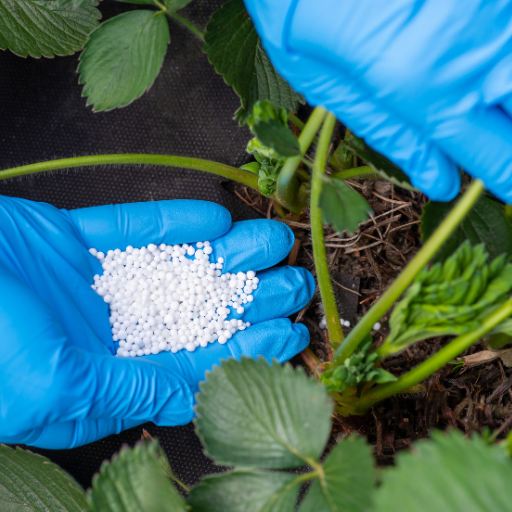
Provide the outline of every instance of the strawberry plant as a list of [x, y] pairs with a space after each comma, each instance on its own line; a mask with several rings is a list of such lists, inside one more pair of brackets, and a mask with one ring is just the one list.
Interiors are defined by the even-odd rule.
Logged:
[[[368, 448], [359, 438], [343, 441], [322, 461], [322, 454], [329, 436], [331, 415], [352, 416], [366, 414], [375, 404], [397, 394], [407, 393], [481, 340], [492, 335], [495, 348], [512, 340], [512, 232], [509, 209], [484, 192], [483, 183], [467, 178], [461, 196], [450, 204], [427, 202], [420, 221], [424, 244], [345, 338], [335, 297], [327, 256], [324, 226], [331, 226], [343, 241], [373, 214], [370, 205], [349, 180], [378, 177], [413, 193], [417, 192], [400, 169], [348, 130], [332, 152], [337, 119], [321, 107], [315, 108], [304, 124], [294, 113], [303, 99], [276, 73], [265, 52], [241, 0], [230, 0], [213, 16], [205, 34], [177, 12], [190, 2], [186, 0], [135, 0], [148, 8], [127, 12], [98, 25], [99, 11], [87, 1], [37, 2], [33, 0], [0, 0], [0, 47], [24, 56], [67, 55], [83, 48], [79, 69], [84, 95], [96, 111], [126, 106], [147, 91], [158, 75], [170, 38], [169, 18], [184, 25], [203, 42], [209, 61], [241, 98], [235, 120], [248, 125], [253, 135], [246, 148], [254, 160], [239, 169], [219, 162], [176, 155], [126, 154], [83, 156], [42, 162], [0, 171], [0, 179], [53, 170], [111, 164], [155, 165], [199, 170], [230, 179], [270, 199], [281, 219], [293, 223], [309, 217], [314, 264], [327, 329], [330, 358], [323, 363], [309, 348], [300, 354], [319, 384], [299, 371], [247, 361], [226, 363], [210, 375], [199, 398], [197, 428], [208, 454], [218, 463], [235, 467], [234, 471], [207, 478], [191, 491], [187, 505], [161, 475], [163, 456], [156, 443], [125, 452], [103, 469], [87, 499], [92, 510], [186, 510], [293, 510], [302, 484], [312, 482], [299, 510], [391, 510], [393, 498], [416, 470], [419, 475], [434, 464], [450, 465], [447, 456], [452, 455], [455, 484], [465, 491], [469, 485], [458, 473], [457, 461], [509, 475], [511, 462], [500, 448], [486, 446], [482, 440], [463, 441], [458, 434], [436, 435], [431, 443], [420, 443], [413, 455], [404, 455], [396, 470], [386, 472], [381, 489], [374, 488], [375, 475]], [[399, 375], [383, 369], [385, 359], [425, 340], [443, 336], [444, 346], [416, 367]], [[438, 488], [437, 507], [447, 510], [464, 510], [435, 479], [430, 469], [422, 480], [426, 498]], [[391, 311], [389, 335], [376, 347], [371, 329]], [[493, 481], [496, 493], [487, 499], [494, 511], [507, 494], [498, 475]], [[29, 460], [32, 456], [2, 448], [6, 460]], [[76, 484], [62, 476], [61, 485], [76, 492]], [[139, 472], [147, 487], [134, 490]], [[423, 511], [424, 501], [411, 501], [409, 506]], [[309, 470], [297, 474], [280, 470], [301, 467]], [[68, 509], [83, 510], [80, 499]], [[49, 469], [37, 458], [37, 467]], [[8, 493], [5, 502], [16, 499]]]
[[431, 440], [420, 441], [398, 456], [396, 467], [376, 472], [370, 447], [362, 437], [350, 436], [326, 451], [333, 405], [324, 387], [301, 371], [260, 360], [227, 361], [209, 373], [198, 397], [196, 427], [205, 451], [218, 464], [232, 466], [228, 471], [206, 477], [191, 489], [176, 478], [158, 442], [149, 437], [133, 448], [125, 448], [109, 462], [105, 462], [93, 481], [92, 488], [85, 494], [72, 478], [46, 459], [23, 450], [0, 446], [0, 505], [5, 509], [28, 507], [32, 510], [157, 512], [270, 512], [298, 510], [302, 512], [384, 512], [414, 510], [420, 512], [439, 510], [484, 512], [505, 509], [512, 498], [509, 482], [512, 477], [512, 463], [508, 440], [499, 446], [490, 444], [477, 436], [466, 440], [458, 430], [447, 433], [433, 432]]

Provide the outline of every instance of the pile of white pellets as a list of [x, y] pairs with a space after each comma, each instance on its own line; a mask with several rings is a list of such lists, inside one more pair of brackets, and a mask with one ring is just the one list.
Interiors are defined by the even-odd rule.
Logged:
[[224, 259], [220, 257], [216, 262], [210, 262], [212, 248], [208, 241], [190, 245], [149, 245], [140, 249], [128, 246], [125, 251], [111, 250], [106, 254], [90, 248], [90, 253], [102, 263], [103, 275], [95, 275], [92, 287], [110, 307], [110, 322], [114, 341], [119, 343], [117, 355], [123, 357], [131, 357], [155, 354], [165, 351], [177, 352], [183, 349], [191, 351], [217, 341], [222, 345], [237, 332], [250, 326], [249, 322], [234, 318], [227, 319], [233, 313], [244, 314], [244, 305], [255, 300], [252, 294], [260, 282], [254, 271], [222, 274]]

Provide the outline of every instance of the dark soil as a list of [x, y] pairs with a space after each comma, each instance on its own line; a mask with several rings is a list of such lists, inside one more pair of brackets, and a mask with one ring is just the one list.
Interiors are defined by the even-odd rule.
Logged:
[[[334, 415], [331, 445], [354, 433], [365, 435], [374, 447], [374, 452], [379, 466], [393, 464], [396, 451], [410, 448], [412, 441], [428, 437], [431, 430], [457, 428], [469, 435], [475, 431], [481, 434], [498, 431], [497, 439], [503, 439], [512, 427], [512, 368], [507, 368], [499, 359], [469, 368], [459, 365], [448, 365], [433, 375], [412, 393], [395, 396], [376, 405], [371, 412], [363, 416], [343, 417]], [[330, 228], [324, 228], [328, 257], [341, 316], [353, 325], [377, 300], [421, 247], [420, 216], [427, 199], [421, 194], [399, 188], [384, 180], [346, 181], [367, 198], [375, 216], [360, 226], [360, 230], [352, 238], [345, 234], [342, 238]], [[286, 263], [306, 267], [315, 275], [308, 215], [280, 217], [271, 201], [253, 191], [237, 186], [235, 192], [239, 198], [262, 216], [284, 222], [295, 232], [296, 244]], [[451, 338], [443, 337], [416, 343], [401, 353], [385, 360], [383, 367], [397, 376], [416, 366], [442, 347]], [[322, 362], [328, 362], [332, 354], [328, 341], [327, 331], [320, 327], [321, 312], [318, 308], [320, 297], [317, 289], [315, 297], [294, 319], [307, 325], [311, 336], [310, 348]], [[388, 334], [387, 317], [383, 317], [381, 330], [373, 333], [374, 345], [378, 346]], [[486, 348], [481, 344], [476, 344], [462, 355], [474, 354]], [[307, 372], [311, 372], [299, 354], [292, 362], [305, 367]]]

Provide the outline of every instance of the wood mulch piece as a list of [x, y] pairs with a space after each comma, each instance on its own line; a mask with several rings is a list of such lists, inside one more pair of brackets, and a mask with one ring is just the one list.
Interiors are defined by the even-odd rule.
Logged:
[[[375, 405], [372, 411], [361, 417], [334, 417], [331, 446], [351, 433], [365, 435], [373, 446], [377, 464], [383, 466], [393, 464], [395, 455], [400, 450], [408, 449], [415, 440], [428, 437], [431, 430], [456, 428], [469, 435], [475, 432], [482, 433], [487, 429], [498, 432], [498, 439], [503, 439], [512, 429], [512, 368], [507, 368], [498, 360], [468, 369], [449, 364], [429, 378], [419, 393], [398, 395]], [[366, 197], [375, 215], [363, 224], [355, 235], [341, 237], [330, 228], [325, 228], [327, 254], [332, 272], [343, 274], [352, 279], [359, 278], [360, 285], [357, 291], [358, 316], [363, 316], [399, 274], [421, 246], [419, 227], [422, 209], [427, 200], [422, 194], [399, 188], [384, 180], [346, 181], [351, 186]], [[238, 197], [263, 217], [286, 223], [294, 232], [297, 241], [288, 262], [307, 268], [315, 275], [310, 232], [309, 216], [280, 218], [272, 202], [254, 191], [235, 185]], [[383, 367], [398, 376], [416, 366], [441, 348], [450, 338], [445, 337], [418, 342], [396, 356], [386, 359]], [[320, 326], [319, 296], [318, 288], [313, 301], [297, 315], [296, 319], [308, 327], [311, 337], [310, 347], [321, 361], [328, 361], [330, 349], [327, 345], [327, 333]], [[381, 319], [382, 329], [374, 334], [374, 343], [383, 342], [389, 331], [387, 327], [388, 316]], [[473, 354], [485, 348], [477, 343], [462, 355]], [[298, 356], [292, 361], [296, 365], [305, 365]], [[357, 318], [348, 318], [353, 326]]]

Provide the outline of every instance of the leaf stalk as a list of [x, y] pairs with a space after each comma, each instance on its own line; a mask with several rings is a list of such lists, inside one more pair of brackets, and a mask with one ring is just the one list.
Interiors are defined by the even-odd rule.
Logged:
[[205, 43], [205, 33], [191, 22], [178, 13], [165, 10], [165, 11], [168, 16], [187, 28], [195, 35], [199, 38]]
[[362, 166], [340, 171], [330, 175], [330, 178], [338, 179], [343, 180], [363, 177], [365, 176], [369, 178], [380, 178], [380, 176], [372, 167], [368, 166]]
[[276, 187], [276, 199], [284, 206], [295, 214], [300, 214], [303, 206], [299, 204], [298, 197], [298, 191], [300, 184], [296, 178], [295, 173], [301, 161], [302, 157], [306, 152], [312, 143], [327, 113], [325, 109], [321, 107], [316, 107], [304, 127], [298, 140], [301, 154], [287, 159], [278, 176]]
[[192, 169], [218, 175], [241, 183], [258, 191], [258, 179], [256, 175], [221, 163], [202, 159], [168, 155], [134, 154], [109, 154], [59, 159], [7, 169], [0, 171], [0, 179], [5, 179], [35, 173], [68, 168], [116, 164], [132, 164], [155, 165]]
[[322, 212], [319, 206], [319, 201], [322, 188], [322, 177], [325, 173], [325, 169], [329, 147], [336, 120], [335, 116], [329, 113], [326, 118], [321, 131], [314, 162], [311, 186], [310, 213], [311, 232], [315, 266], [319, 288], [326, 318], [330, 341], [339, 343], [343, 341], [344, 337], [333, 289], [326, 252], [322, 219]]

